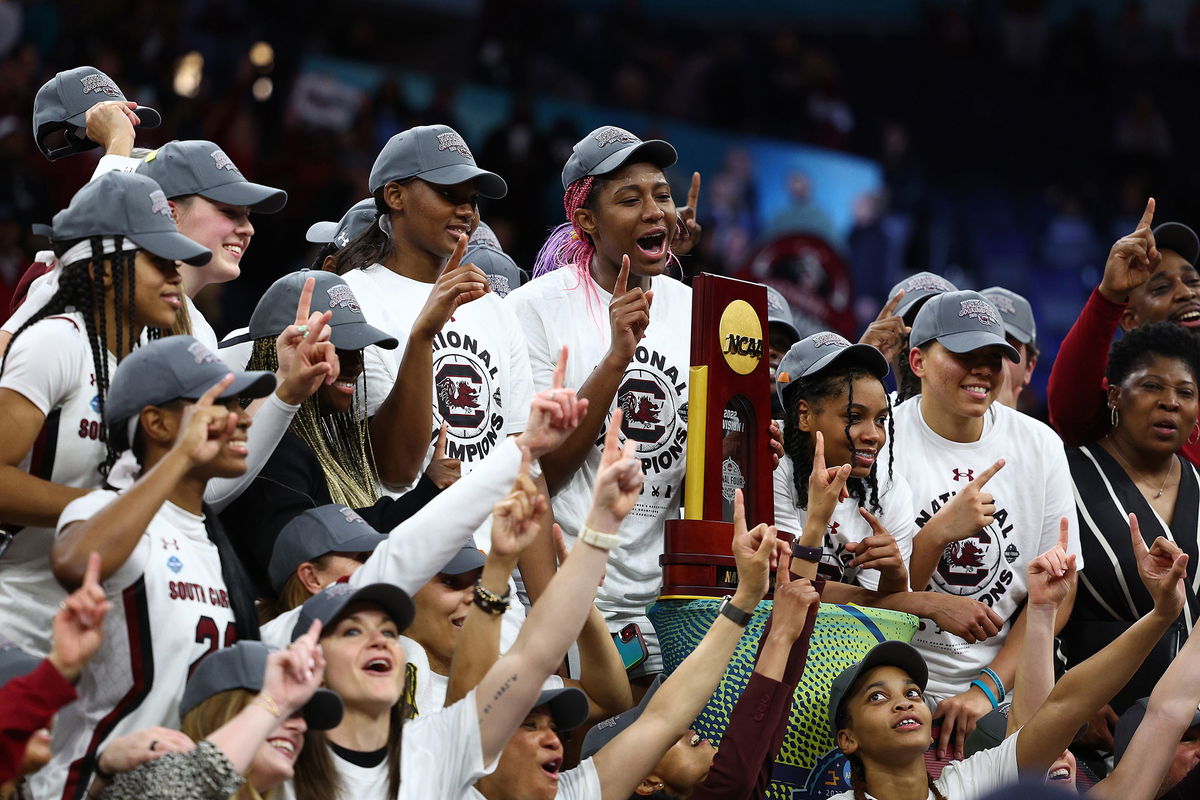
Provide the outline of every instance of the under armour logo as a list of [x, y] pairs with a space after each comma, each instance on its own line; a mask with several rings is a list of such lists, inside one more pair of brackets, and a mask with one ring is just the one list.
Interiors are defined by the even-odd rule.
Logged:
[[974, 477], [974, 473], [973, 469], [961, 470], [956, 467], [953, 471], [953, 477], [956, 482], [965, 478], [968, 482], [973, 481]]
[[349, 241], [349, 236], [347, 231], [344, 230], [337, 233], [337, 234], [334, 238], [334, 242], [340, 247], [345, 247]]
[[167, 550], [172, 549], [177, 551], [180, 549], [178, 544], [177, 539], [165, 539], [165, 538], [161, 540], [162, 549]]

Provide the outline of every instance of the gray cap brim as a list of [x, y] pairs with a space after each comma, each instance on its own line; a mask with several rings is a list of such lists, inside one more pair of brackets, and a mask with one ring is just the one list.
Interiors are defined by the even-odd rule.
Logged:
[[[161, 114], [156, 110], [152, 108], [138, 105], [133, 111], [140, 121], [138, 129], [151, 129], [159, 127], [162, 122]], [[81, 128], [86, 127], [86, 111], [67, 119], [65, 123]]]
[[[277, 383], [274, 373], [259, 371], [234, 373], [235, 377], [229, 388], [217, 400], [224, 401], [239, 397], [246, 397], [255, 399], [268, 396], [275, 391]], [[193, 397], [198, 398], [212, 386], [208, 385], [204, 387], [195, 387], [197, 393]], [[183, 395], [191, 400], [193, 395]]]
[[779, 326], [785, 328], [789, 334], [793, 337], [793, 343], [802, 338], [798, 330], [792, 322], [787, 321], [780, 319], [773, 319], [768, 321], [768, 330], [774, 326]]
[[587, 720], [590, 709], [587, 695], [579, 689], [570, 687], [543, 690], [532, 707], [548, 706], [557, 731], [564, 732], [577, 728]]
[[598, 723], [589, 730], [584, 739], [581, 750], [581, 760], [591, 757], [609, 742], [618, 736], [639, 718], [660, 686], [664, 677], [660, 674], [654, 681], [641, 700], [636, 706]]
[[[998, 336], [979, 331], [968, 331], [957, 333], [945, 334], [935, 338], [939, 343], [948, 350], [957, 354], [968, 353], [981, 348], [991, 346], [998, 346], [1002, 349], [1006, 358], [1014, 363], [1020, 363], [1020, 353], [1004, 339]], [[914, 347], [925, 343], [913, 343]]]
[[469, 164], [454, 164], [433, 169], [423, 172], [415, 176], [431, 184], [444, 186], [457, 185], [474, 179], [478, 181], [478, 187], [481, 194], [486, 197], [496, 199], [504, 198], [507, 193], [507, 185], [503, 178], [496, 174]]
[[911, 325], [911, 323], [916, 314], [928, 299], [942, 292], [923, 290], [916, 290], [910, 294], [906, 294], [893, 313], [904, 320], [905, 324]]
[[313, 224], [309, 227], [306, 233], [306, 242], [322, 244], [332, 242], [337, 231], [338, 226], [338, 222], [330, 221], [321, 221]]
[[[676, 163], [678, 159], [677, 151], [671, 144], [663, 140], [651, 140], [617, 151], [603, 160], [584, 175], [600, 176], [609, 173], [628, 163], [649, 162], [662, 169], [669, 167]], [[568, 183], [564, 188], [568, 188]]]
[[202, 196], [212, 200], [233, 205], [249, 207], [251, 211], [268, 214], [280, 211], [287, 203], [287, 194], [284, 190], [246, 181], [237, 181], [202, 191]]
[[471, 547], [464, 547], [438, 572], [448, 575], [457, 575], [483, 568], [487, 557], [483, 552]]
[[377, 328], [365, 322], [352, 322], [330, 326], [330, 340], [337, 349], [350, 350], [361, 350], [368, 346], [376, 346], [386, 349], [395, 349], [398, 345], [398, 340]]
[[807, 377], [817, 373], [835, 362], [850, 361], [860, 364], [881, 379], [887, 376], [890, 371], [890, 366], [885, 356], [876, 348], [866, 344], [858, 343], [844, 348], [838, 349], [815, 362], [810, 367], [801, 377]]
[[836, 739], [838, 729], [837, 724], [838, 711], [847, 694], [861, 675], [871, 669], [881, 666], [893, 666], [902, 670], [924, 691], [928, 681], [928, 667], [922, 656], [911, 644], [900, 641], [884, 641], [874, 646], [861, 661], [845, 670], [836, 677], [831, 687], [829, 707], [829, 720], [831, 732]]
[[209, 263], [212, 257], [211, 251], [184, 235], [173, 231], [131, 234], [126, 237], [143, 249], [161, 258], [180, 261], [193, 266], [201, 266]]

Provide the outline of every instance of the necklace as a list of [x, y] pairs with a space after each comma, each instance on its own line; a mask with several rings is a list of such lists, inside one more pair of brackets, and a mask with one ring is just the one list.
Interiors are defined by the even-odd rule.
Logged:
[[[1110, 436], [1109, 441], [1112, 446], [1112, 451], [1130, 472], [1135, 479], [1135, 483], [1139, 473], [1132, 466], [1121, 454], [1118, 448]], [[1153, 499], [1157, 499], [1161, 497], [1165, 489], [1165, 485], [1173, 473], [1176, 459], [1172, 456], [1172, 461], [1162, 482]]]

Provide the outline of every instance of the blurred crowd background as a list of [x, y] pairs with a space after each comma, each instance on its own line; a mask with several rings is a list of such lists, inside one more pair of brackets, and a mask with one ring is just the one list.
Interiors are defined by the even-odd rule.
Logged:
[[254, 217], [257, 231], [239, 281], [197, 298], [219, 333], [242, 323], [271, 280], [312, 260], [303, 232], [315, 220], [335, 218], [366, 193], [366, 174], [387, 137], [414, 124], [442, 122], [461, 130], [482, 166], [507, 178], [510, 194], [481, 208], [512, 257], [527, 268], [549, 228], [562, 219], [560, 171], [574, 141], [596, 124], [609, 123], [673, 141], [682, 155], [671, 176], [681, 205], [693, 169], [704, 176], [699, 205], [704, 241], [684, 267], [770, 281], [787, 293], [804, 333], [831, 326], [852, 336], [874, 317], [890, 286], [911, 272], [931, 269], [967, 289], [1000, 284], [1029, 297], [1037, 313], [1043, 366], [1022, 401], [1038, 414], [1050, 358], [1099, 277], [1110, 242], [1133, 229], [1149, 194], [1158, 198], [1158, 221], [1200, 224], [1200, 153], [1188, 149], [1200, 127], [1192, 93], [1200, 78], [1200, 4], [1191, 0], [805, 0], [612, 0], [181, 0], [0, 0], [0, 303], [40, 245], [29, 224], [47, 221], [89, 177], [95, 158], [84, 156], [49, 164], [33, 146], [30, 114], [37, 87], [59, 70], [90, 63], [113, 77], [129, 97], [163, 112], [164, 126], [139, 134], [138, 145], [153, 146], [175, 137], [218, 141], [251, 180], [286, 187], [290, 200], [282, 214]]

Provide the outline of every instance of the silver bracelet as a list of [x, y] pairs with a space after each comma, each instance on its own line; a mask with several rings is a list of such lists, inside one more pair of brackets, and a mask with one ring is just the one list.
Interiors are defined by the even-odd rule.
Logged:
[[610, 551], [616, 549], [621, 544], [620, 537], [614, 533], [603, 533], [595, 530], [584, 524], [579, 531], [578, 536], [578, 540], [603, 550]]

